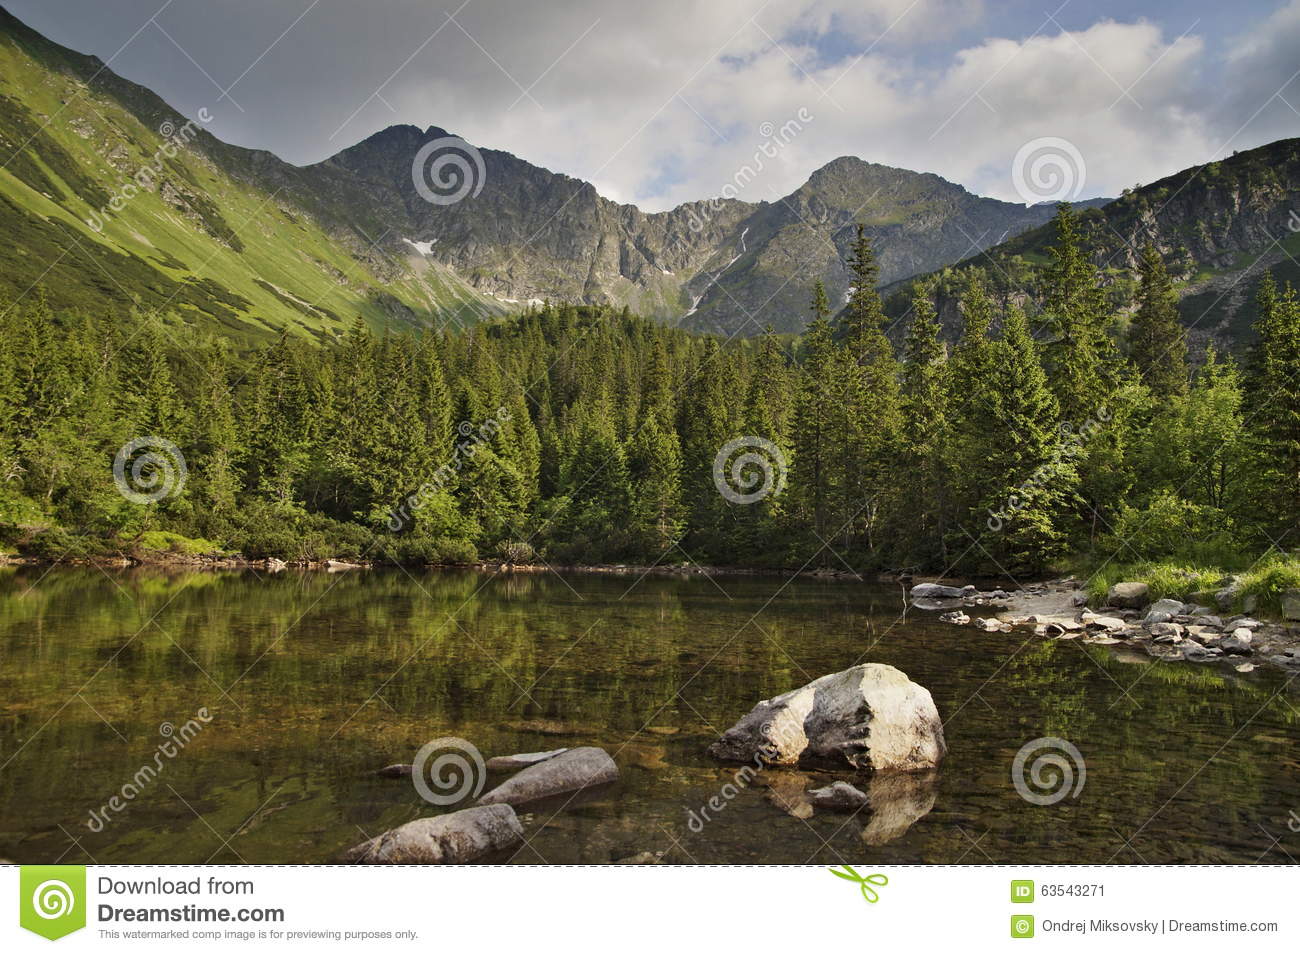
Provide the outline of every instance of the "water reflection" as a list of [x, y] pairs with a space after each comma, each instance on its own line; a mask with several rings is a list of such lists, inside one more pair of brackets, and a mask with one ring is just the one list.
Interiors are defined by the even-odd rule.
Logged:
[[[488, 756], [590, 743], [610, 750], [623, 772], [619, 785], [584, 804], [529, 815], [530, 848], [514, 860], [606, 862], [647, 850], [681, 862], [942, 861], [1287, 861], [1300, 847], [1284, 820], [1300, 803], [1294, 686], [1264, 669], [1245, 677], [1224, 668], [1124, 661], [1105, 649], [948, 627], [913, 613], [901, 624], [896, 589], [754, 578], [708, 580], [517, 574], [367, 572], [255, 574], [0, 568], [0, 856], [19, 861], [256, 862], [328, 861], [352, 843], [430, 811], [407, 780], [375, 777], [375, 768], [411, 759], [421, 744], [442, 735], [470, 739]], [[861, 661], [887, 662], [930, 689], [945, 721], [950, 754], [938, 777], [861, 780], [871, 804], [855, 816], [820, 812], [800, 818], [774, 803], [772, 784], [746, 785], [700, 832], [689, 828], [689, 810], [707, 802], [736, 771], [703, 755], [708, 742], [760, 700]], [[1088, 783], [1078, 799], [1043, 808], [1019, 800], [1009, 779], [1012, 758], [1024, 742], [1047, 734], [1071, 740], [1087, 759]], [[84, 820], [153, 756], [162, 722], [181, 724], [203, 705], [213, 719], [101, 833], [87, 830]], [[799, 793], [830, 779], [799, 776]]]

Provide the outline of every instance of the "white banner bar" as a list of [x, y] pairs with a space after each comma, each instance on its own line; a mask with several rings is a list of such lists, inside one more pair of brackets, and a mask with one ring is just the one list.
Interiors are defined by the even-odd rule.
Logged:
[[48, 950], [52, 933], [63, 952], [119, 949], [245, 951], [337, 945], [368, 951], [416, 946], [456, 951], [517, 944], [570, 951], [656, 952], [686, 945], [688, 950], [721, 950], [741, 942], [779, 949], [826, 949], [949, 944], [953, 949], [1030, 951], [1048, 945], [1075, 949], [1203, 951], [1300, 949], [1300, 914], [1296, 909], [1300, 870], [1293, 867], [1045, 867], [1041, 866], [873, 867], [861, 864], [848, 870], [819, 867], [522, 867], [89, 866], [80, 884], [77, 867], [5, 867], [0, 876], [17, 909], [6, 931], [5, 951]]

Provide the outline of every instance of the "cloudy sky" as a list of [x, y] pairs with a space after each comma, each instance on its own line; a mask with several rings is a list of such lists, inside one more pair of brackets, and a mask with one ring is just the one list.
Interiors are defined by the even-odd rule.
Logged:
[[293, 163], [313, 163], [393, 123], [433, 125], [596, 184], [603, 195], [653, 211], [718, 194], [769, 140], [769, 130], [803, 115], [798, 133], [767, 149], [762, 172], [737, 193], [748, 200], [773, 199], [797, 188], [812, 170], [841, 154], [942, 175], [978, 193], [1017, 200], [1012, 164], [1023, 144], [1046, 136], [1070, 142], [1083, 162], [1082, 196], [1109, 195], [1209, 159], [1300, 132], [1300, 1], [1171, 0], [766, 0], [90, 0], [3, 0], [10, 11], [59, 43], [101, 56], [117, 73], [155, 90], [183, 113], [212, 112], [211, 132], [231, 142], [269, 149]]

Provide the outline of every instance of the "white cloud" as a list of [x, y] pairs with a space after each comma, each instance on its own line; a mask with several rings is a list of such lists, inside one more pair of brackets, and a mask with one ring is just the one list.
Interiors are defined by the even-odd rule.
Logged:
[[[270, 148], [294, 162], [317, 161], [392, 123], [438, 124], [484, 147], [504, 149], [535, 163], [594, 182], [603, 195], [652, 210], [718, 194], [763, 144], [762, 123], [781, 125], [804, 109], [814, 118], [746, 187], [744, 197], [772, 199], [796, 189], [817, 168], [841, 154], [942, 175], [980, 193], [1015, 199], [1009, 167], [1020, 144], [1046, 135], [1076, 144], [1087, 164], [1087, 194], [1109, 194], [1215, 157], [1216, 150], [1249, 147], [1296, 131], [1298, 116], [1280, 96], [1300, 108], [1300, 81], [1282, 88], [1300, 62], [1300, 0], [1292, 0], [1235, 40], [1172, 35], [1150, 22], [1101, 21], [1065, 34], [1052, 22], [1033, 34], [1039, 12], [1021, 16], [1022, 32], [962, 41], [991, 31], [982, 4], [961, 0], [666, 0], [652, 2], [471, 0], [451, 19], [424, 0], [387, 0], [381, 5], [321, 0], [279, 41], [268, 48], [303, 11], [305, 0], [229, 0], [221, 5], [175, 4], [159, 16], [159, 24], [224, 86], [253, 64], [232, 92], [239, 111], [157, 30], [145, 29], [113, 65], [190, 112], [202, 105], [217, 113], [212, 132], [239, 143]], [[113, 52], [156, 8], [156, 0], [103, 0], [68, 22]], [[999, 23], [1015, 19], [998, 7]], [[12, 0], [21, 9], [37, 0]]]
[[[1045, 135], [1073, 141], [1087, 161], [1087, 194], [1112, 194], [1204, 160], [1217, 139], [1198, 103], [1204, 46], [1198, 37], [1166, 38], [1155, 24], [1104, 21], [1076, 33], [1048, 31], [1024, 40], [994, 39], [954, 52], [945, 64], [923, 71], [887, 39], [864, 56], [825, 59], [816, 32], [842, 22], [830, 1], [771, 4], [749, 23], [750, 4], [721, 0], [710, 5], [657, 5], [641, 9], [569, 4], [557, 22], [517, 23], [492, 53], [525, 87], [598, 16], [601, 22], [531, 90], [537, 102], [519, 98], [519, 88], [476, 49], [456, 51], [458, 87], [475, 87], [475, 111], [457, 111], [445, 85], [402, 88], [401, 111], [448, 118], [444, 123], [479, 144], [494, 146], [596, 183], [602, 194], [652, 210], [719, 193], [763, 143], [762, 123], [782, 124], [804, 108], [814, 119], [790, 144], [764, 163], [763, 173], [748, 186], [743, 197], [773, 199], [798, 187], [813, 169], [843, 154], [945, 176], [983, 194], [1016, 199], [1009, 170], [1020, 144]], [[890, 2], [854, 16], [863, 36], [901, 18], [894, 30], [921, 30], [951, 13], [948, 4]]]

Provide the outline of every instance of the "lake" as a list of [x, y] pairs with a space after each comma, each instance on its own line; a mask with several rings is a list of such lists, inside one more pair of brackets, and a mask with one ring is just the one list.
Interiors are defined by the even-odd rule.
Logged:
[[[329, 574], [0, 568], [0, 857], [20, 863], [288, 863], [333, 861], [341, 850], [412, 818], [450, 809], [423, 802], [410, 780], [377, 777], [382, 765], [409, 762], [429, 739], [460, 736], [489, 756], [581, 745], [604, 746], [621, 766], [618, 786], [565, 806], [523, 811], [528, 843], [509, 859], [517, 863], [604, 863], [649, 850], [677, 863], [1290, 863], [1300, 856], [1300, 809], [1299, 685], [1263, 668], [1245, 676], [1221, 665], [1155, 663], [1105, 647], [954, 627], [903, 609], [899, 587], [761, 577], [689, 578], [384, 570]], [[949, 754], [936, 778], [874, 783], [872, 812], [794, 817], [776, 803], [808, 780], [797, 772], [765, 772], [755, 784], [733, 786], [736, 768], [711, 761], [705, 746], [757, 702], [861, 661], [893, 664], [931, 691], [945, 724]], [[1075, 745], [1087, 766], [1082, 790], [1051, 805], [1030, 804], [1017, 793], [1010, 769], [1020, 747], [1048, 735]], [[152, 769], [128, 798], [120, 794], [146, 764]]]

